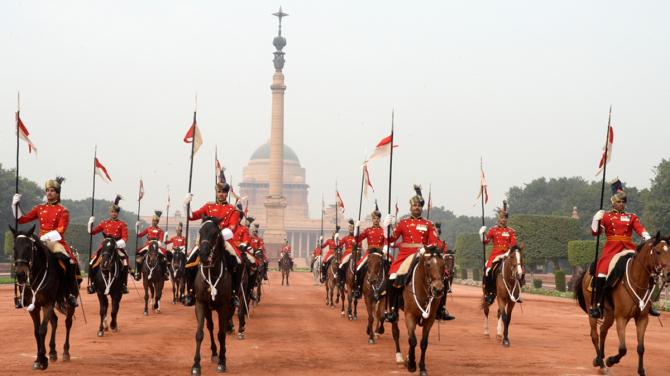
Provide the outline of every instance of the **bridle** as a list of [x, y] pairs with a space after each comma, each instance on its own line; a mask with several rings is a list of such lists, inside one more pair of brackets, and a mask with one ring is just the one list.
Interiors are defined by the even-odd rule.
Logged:
[[[427, 271], [426, 263], [436, 262], [441, 259], [437, 251], [433, 251], [426, 253], [422, 248], [417, 252], [415, 257], [420, 257], [421, 259], [414, 267], [412, 274], [412, 287], [411, 294], [412, 294], [416, 305], [422, 315], [423, 319], [427, 319], [430, 315], [431, 306], [434, 299], [438, 300], [441, 299], [445, 292], [444, 288], [436, 295], [431, 287], [433, 280], [432, 276]], [[426, 308], [424, 309], [418, 300], [416, 292], [416, 272], [419, 264], [423, 264], [424, 272], [424, 276], [422, 286], [428, 300], [426, 304]], [[429, 261], [424, 260], [425, 257], [430, 257]], [[439, 278], [443, 278], [442, 272]]]
[[[380, 258], [380, 269], [374, 276], [375, 280], [372, 279], [370, 273], [366, 273], [366, 278], [373, 291], [373, 295], [376, 301], [378, 301], [380, 297], [380, 293], [385, 286], [386, 275], [384, 262], [382, 254], [375, 252], [370, 252], [367, 257], [376, 256]], [[368, 259], [368, 263], [370, 262]]]
[[[521, 257], [521, 250], [518, 248], [514, 248], [509, 250], [507, 255], [503, 259], [501, 265], [501, 275], [503, 282], [505, 288], [511, 301], [516, 303], [520, 300], [521, 288], [521, 284], [520, 282], [524, 275]], [[511, 288], [507, 281], [506, 270], [506, 262], [514, 253], [514, 263], [510, 263], [511, 272], [510, 276], [513, 280]]]
[[31, 303], [27, 309], [30, 313], [34, 310], [35, 306], [36, 294], [45, 286], [43, 286], [49, 271], [49, 263], [47, 258], [42, 278], [35, 289], [32, 287], [35, 281], [32, 281], [31, 276], [33, 272], [33, 261], [35, 254], [38, 250], [36, 243], [37, 239], [33, 236], [21, 235], [17, 235], [14, 239], [27, 238], [31, 240], [30, 260], [19, 258], [15, 259], [15, 267], [22, 264], [28, 266], [28, 272], [26, 282], [22, 283], [17, 283], [17, 285], [21, 287], [21, 305], [24, 306], [25, 294], [26, 287], [31, 289], [32, 297]]

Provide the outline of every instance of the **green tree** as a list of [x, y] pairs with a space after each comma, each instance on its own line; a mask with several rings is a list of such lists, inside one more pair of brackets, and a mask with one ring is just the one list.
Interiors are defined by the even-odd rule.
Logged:
[[[455, 245], [455, 261], [459, 268], [463, 269], [472, 268], [482, 268], [484, 264], [482, 257], [482, 245], [478, 234], [462, 234], [458, 236]], [[491, 247], [489, 245], [486, 252], [487, 258], [490, 252]]]
[[568, 242], [567, 248], [568, 254], [568, 261], [573, 268], [580, 266], [585, 266], [590, 263], [594, 261], [595, 253], [595, 240], [574, 240]]
[[578, 221], [569, 217], [565, 217], [542, 215], [537, 215], [515, 214], [510, 217], [509, 222], [509, 226], [515, 229], [517, 233], [517, 242], [521, 243], [525, 243], [524, 256], [524, 261], [527, 265], [535, 266], [544, 264], [548, 260], [552, 260], [557, 267], [559, 258], [567, 258], [567, 245], [570, 240], [580, 239], [582, 235], [582, 230]]
[[670, 234], [670, 160], [663, 159], [654, 170], [655, 176], [651, 181], [651, 188], [646, 192], [644, 192], [644, 199], [643, 222], [650, 233], [660, 231], [666, 236]]
[[[434, 222], [440, 222], [442, 225], [442, 239], [447, 242], [449, 248], [454, 249], [458, 236], [465, 234], [471, 234], [476, 232], [481, 226], [481, 217], [462, 216], [457, 216], [450, 210], [448, 210], [443, 207], [432, 207], [430, 215], [430, 220]], [[495, 222], [495, 219], [490, 217], [486, 217], [485, 222], [488, 227], [492, 226]]]
[[7, 230], [5, 233], [4, 238], [4, 251], [5, 259], [10, 261], [13, 254], [13, 236], [11, 232], [12, 231]]

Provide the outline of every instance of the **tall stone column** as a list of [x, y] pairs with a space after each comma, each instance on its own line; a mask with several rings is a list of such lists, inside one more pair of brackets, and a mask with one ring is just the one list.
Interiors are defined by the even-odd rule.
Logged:
[[284, 146], [284, 94], [286, 89], [282, 70], [285, 62], [283, 49], [286, 44], [286, 40], [281, 34], [281, 24], [282, 18], [288, 15], [280, 8], [278, 12], [273, 14], [279, 21], [279, 29], [278, 34], [272, 42], [276, 49], [273, 61], [275, 69], [271, 86], [272, 96], [272, 107], [270, 149], [269, 193], [265, 201], [267, 226], [264, 235], [264, 241], [270, 257], [277, 258], [286, 237], [286, 232], [284, 226], [284, 211], [286, 207], [286, 201], [282, 191], [283, 186]]

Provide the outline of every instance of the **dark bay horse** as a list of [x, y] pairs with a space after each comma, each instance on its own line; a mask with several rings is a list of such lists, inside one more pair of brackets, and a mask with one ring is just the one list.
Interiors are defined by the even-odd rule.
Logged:
[[[210, 337], [212, 341], [212, 361], [217, 362], [217, 372], [226, 372], [226, 346], [225, 341], [227, 324], [232, 318], [234, 311], [234, 307], [232, 303], [232, 278], [230, 273], [226, 268], [224, 241], [219, 228], [220, 219], [205, 217], [199, 232], [199, 249], [200, 263], [194, 286], [196, 300], [195, 309], [197, 322], [195, 355], [191, 375], [201, 375], [200, 354], [200, 349], [204, 334], [203, 327], [206, 319], [210, 333]], [[213, 328], [209, 328], [212, 321], [212, 311], [216, 311], [218, 318], [218, 328], [219, 354], [217, 357], [217, 349], [212, 334]]]
[[370, 250], [368, 256], [365, 273], [363, 275], [363, 298], [367, 309], [368, 319], [368, 323], [366, 331], [369, 344], [374, 344], [378, 336], [384, 333], [384, 309], [386, 300], [386, 296], [382, 294], [386, 285], [388, 273], [388, 268], [381, 252], [374, 250]]
[[[63, 350], [63, 361], [70, 361], [70, 347], [69, 340], [75, 308], [66, 302], [66, 288], [62, 281], [62, 268], [59, 261], [33, 233], [36, 226], [32, 226], [29, 231], [21, 231], [10, 227], [14, 240], [14, 259], [17, 282], [21, 288], [21, 302], [23, 306], [27, 306], [33, 322], [35, 339], [37, 346], [37, 355], [32, 368], [36, 370], [47, 370], [49, 360], [57, 361], [57, 353], [55, 347], [55, 338], [57, 329], [58, 317], [54, 311], [57, 307], [66, 317], [66, 335]], [[46, 348], [45, 343], [48, 323], [51, 323], [51, 331], [49, 359], [46, 358]]]
[[179, 247], [174, 248], [171, 263], [172, 279], [173, 283], [172, 287], [173, 291], [173, 304], [184, 301], [186, 280], [185, 275], [185, 267], [187, 258], [183, 248]]
[[246, 256], [244, 251], [242, 254], [242, 264], [241, 269], [240, 286], [237, 287], [238, 299], [241, 305], [237, 308], [238, 314], [238, 339], [245, 339], [246, 321], [249, 315], [249, 307], [251, 303], [251, 297], [253, 284], [256, 277], [255, 263], [252, 263]]
[[[419, 364], [420, 376], [428, 376], [425, 364], [425, 357], [428, 345], [429, 334], [435, 319], [441, 298], [445, 292], [444, 277], [444, 260], [437, 249], [423, 252], [417, 252], [409, 280], [404, 288], [402, 308], [404, 312], [405, 322], [409, 336], [409, 348], [406, 365], [409, 372], [416, 372], [415, 348], [417, 344], [417, 340], [415, 332], [417, 325], [423, 327], [420, 346], [421, 354]], [[396, 363], [404, 363], [400, 350], [398, 321], [391, 325], [396, 351]]]
[[[345, 267], [345, 280], [343, 286], [343, 294], [347, 300], [347, 316], [348, 320], [358, 320], [357, 311], [358, 299], [354, 295], [355, 264], [360, 258], [360, 248], [355, 247], [350, 258]], [[344, 298], [342, 304], [342, 311], [344, 311]]]
[[[625, 331], [629, 320], [634, 319], [637, 333], [638, 375], [646, 375], [643, 362], [644, 354], [644, 338], [648, 322], [648, 317], [654, 285], [651, 281], [657, 278], [661, 279], [663, 285], [667, 284], [670, 279], [670, 238], [662, 239], [659, 232], [656, 237], [641, 244], [634, 255], [626, 260], [619, 280], [610, 285], [606, 291], [608, 297], [604, 303], [604, 317], [598, 334], [598, 320], [589, 316], [590, 331], [591, 337], [596, 353], [596, 357], [593, 361], [593, 366], [605, 371], [605, 366], [610, 367], [618, 363], [627, 352], [625, 341]], [[592, 296], [591, 285], [592, 276], [591, 271], [587, 270], [578, 276], [575, 285], [575, 294], [580, 306], [587, 313]], [[619, 343], [618, 354], [609, 357], [604, 361], [606, 336], [615, 320]]]
[[282, 286], [284, 286], [284, 282], [286, 282], [286, 286], [289, 286], [289, 276], [291, 269], [291, 262], [290, 257], [288, 253], [284, 253], [279, 261], [279, 267], [281, 272], [282, 278]]
[[164, 269], [165, 265], [161, 258], [158, 242], [154, 240], [150, 242], [147, 253], [144, 258], [142, 269], [143, 284], [145, 293], [144, 298], [145, 303], [144, 308], [144, 315], [148, 316], [148, 310], [149, 292], [151, 293], [151, 297], [153, 302], [152, 307], [155, 313], [160, 313], [160, 302], [164, 285]]
[[[498, 304], [497, 321], [497, 338], [502, 339], [502, 345], [508, 347], [510, 343], [508, 335], [512, 312], [516, 302], [520, 300], [521, 289], [525, 283], [525, 274], [522, 253], [523, 246], [518, 246], [514, 245], [503, 257], [498, 266], [489, 272], [495, 273], [496, 289], [496, 300]], [[485, 316], [484, 321], [484, 335], [489, 336], [488, 322], [489, 306], [485, 300], [486, 291], [483, 286], [482, 308]]]
[[[117, 315], [120, 307], [120, 303], [122, 296], [122, 282], [120, 276], [123, 263], [117, 252], [116, 240], [112, 238], [106, 237], [103, 241], [100, 253], [100, 259], [99, 272], [95, 274], [94, 283], [100, 307], [100, 323], [97, 335], [100, 337], [104, 336], [104, 331], [111, 329], [113, 333], [118, 331]], [[111, 314], [111, 321], [108, 327], [107, 322], [107, 314], [109, 302], [107, 295], [111, 298], [112, 305]]]
[[[341, 249], [336, 249], [335, 254], [331, 259], [326, 269], [326, 281], [325, 285], [326, 291], [326, 305], [334, 308], [336, 304], [340, 301], [341, 290], [338, 278], [338, 270], [339, 264], [338, 262]], [[335, 301], [332, 300], [335, 293]]]

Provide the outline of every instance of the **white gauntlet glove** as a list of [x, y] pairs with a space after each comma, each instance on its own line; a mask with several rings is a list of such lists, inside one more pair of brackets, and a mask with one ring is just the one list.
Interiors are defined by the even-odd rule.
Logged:
[[121, 239], [117, 241], [116, 244], [117, 249], [125, 249], [126, 245], [125, 241], [122, 239]]
[[19, 206], [22, 195], [18, 193], [17, 193], [13, 195], [12, 204], [12, 211], [15, 218], [19, 219], [22, 215], [23, 214]]
[[233, 235], [233, 232], [228, 228], [224, 228], [221, 232], [221, 233], [225, 241], [232, 239]]
[[140, 221], [137, 221], [135, 224], [135, 228], [136, 232], [139, 232], [140, 225]]
[[40, 239], [42, 241], [49, 241], [56, 242], [61, 240], [62, 238], [59, 232], [58, 232], [54, 230], [47, 233], [41, 236]]
[[387, 227], [393, 224], [395, 218], [391, 214], [387, 214], [385, 218], [384, 219], [384, 223], [383, 221], [384, 227]]
[[164, 238], [163, 242], [166, 243], [167, 243], [168, 239], [168, 234], [166, 233], [164, 234]]
[[605, 211], [603, 210], [599, 210], [594, 214], [591, 226], [591, 228], [594, 233], [598, 232], [598, 227], [599, 221], [601, 221], [604, 216]]
[[642, 233], [642, 238], [645, 240], [643, 241], [647, 241], [652, 238], [651, 237], [649, 233], [645, 231], [645, 232]]
[[484, 238], [484, 235], [487, 229], [487, 227], [486, 226], [482, 226], [479, 230], [479, 234], [480, 240], [481, 241], [483, 242]]
[[88, 221], [87, 229], [89, 234], [91, 234], [94, 221], [95, 221], [95, 217], [93, 216], [91, 216]]

